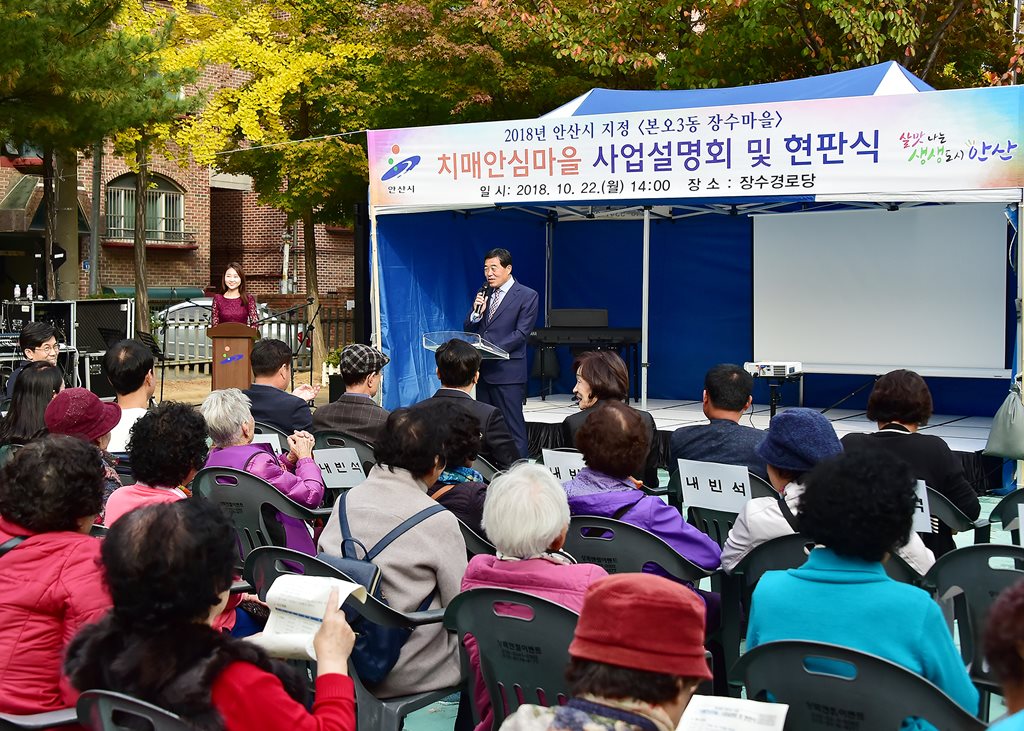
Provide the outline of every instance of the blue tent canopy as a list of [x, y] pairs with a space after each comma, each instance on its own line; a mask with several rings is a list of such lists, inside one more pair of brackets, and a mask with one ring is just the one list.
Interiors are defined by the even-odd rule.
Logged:
[[[641, 280], [649, 291], [648, 359], [652, 364], [647, 390], [652, 398], [699, 399], [706, 367], [717, 362], [740, 362], [753, 359], [753, 234], [750, 214], [768, 209], [823, 208], [843, 205], [843, 201], [815, 201], [813, 196], [763, 196], [759, 198], [658, 201], [661, 214], [649, 216], [649, 252], [654, 265], [645, 277], [639, 249], [644, 225], [638, 214], [645, 201], [583, 204], [564, 206], [549, 203], [453, 210], [424, 209], [378, 210], [373, 217], [375, 305], [381, 347], [393, 358], [384, 372], [384, 406], [394, 408], [427, 398], [437, 385], [432, 354], [421, 346], [423, 332], [460, 329], [473, 292], [480, 286], [482, 253], [500, 245], [513, 252], [514, 276], [541, 292], [541, 308], [607, 308], [611, 327], [636, 327], [642, 319]], [[548, 119], [583, 115], [930, 91], [931, 87], [892, 61], [888, 63], [806, 79], [728, 89], [645, 91], [593, 90], [544, 116]], [[931, 382], [937, 412], [990, 415], [1005, 395], [1005, 381], [945, 378]], [[818, 374], [805, 376], [803, 397], [808, 405], [828, 406], [863, 385], [864, 376]], [[562, 355], [562, 390], [572, 386], [567, 353]], [[848, 405], [864, 405], [866, 390]], [[634, 215], [616, 218], [615, 212], [631, 208]]]
[[675, 90], [616, 90], [595, 88], [547, 116], [564, 116], [567, 111], [573, 116], [760, 103], [863, 96], [869, 96], [878, 93], [909, 93], [915, 91], [929, 91], [933, 88], [895, 62], [887, 62], [867, 67], [818, 76], [743, 87]]

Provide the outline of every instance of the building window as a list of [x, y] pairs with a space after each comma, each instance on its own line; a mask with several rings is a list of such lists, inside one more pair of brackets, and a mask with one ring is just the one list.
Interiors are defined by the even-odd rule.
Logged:
[[[194, 239], [194, 233], [184, 231], [184, 193], [172, 182], [165, 178], [153, 175], [146, 193], [146, 237], [147, 241], [170, 242], [185, 242]], [[106, 192], [106, 223], [107, 237], [115, 239], [133, 239], [135, 230], [135, 193], [136, 175], [128, 174], [117, 178], [108, 184]]]

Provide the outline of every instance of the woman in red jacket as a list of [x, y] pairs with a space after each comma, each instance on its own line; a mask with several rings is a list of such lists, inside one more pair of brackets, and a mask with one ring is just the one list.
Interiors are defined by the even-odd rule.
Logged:
[[0, 475], [0, 669], [0, 712], [18, 714], [36, 713], [73, 706], [77, 694], [61, 680], [61, 659], [66, 645], [83, 625], [101, 619], [111, 605], [98, 567], [100, 541], [87, 535], [102, 505], [104, 473], [100, 452], [95, 446], [69, 436], [47, 436], [23, 447]]
[[71, 683], [79, 690], [102, 689], [125, 693], [179, 714], [191, 727], [201, 730], [322, 731], [355, 731], [354, 684], [347, 674], [347, 661], [355, 637], [337, 606], [337, 593], [333, 591], [322, 625], [312, 642], [317, 656], [316, 698], [311, 714], [304, 705], [305, 679], [284, 664], [270, 659], [259, 647], [214, 630], [211, 625], [228, 600], [237, 554], [234, 529], [219, 508], [204, 501], [192, 499], [141, 507], [124, 515], [111, 528], [102, 546], [103, 572], [113, 600], [113, 610], [103, 621], [82, 631], [69, 646], [65, 668]]

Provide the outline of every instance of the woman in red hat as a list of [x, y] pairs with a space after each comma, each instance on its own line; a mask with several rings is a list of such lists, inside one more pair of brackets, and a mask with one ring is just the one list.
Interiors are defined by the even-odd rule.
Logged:
[[115, 469], [116, 459], [106, 451], [110, 438], [110, 433], [120, 420], [121, 408], [117, 403], [105, 403], [89, 390], [82, 388], [71, 388], [59, 392], [47, 405], [44, 415], [44, 421], [49, 434], [61, 434], [79, 438], [98, 447], [101, 453], [105, 470], [103, 504], [104, 508], [111, 494], [122, 485]]
[[705, 605], [691, 590], [665, 578], [644, 574], [618, 574], [597, 581], [588, 588], [569, 652], [570, 662], [566, 672], [572, 696], [566, 705], [549, 707], [522, 705], [501, 725], [501, 731], [641, 731], [674, 731], [699, 683], [711, 678], [704, 651]]

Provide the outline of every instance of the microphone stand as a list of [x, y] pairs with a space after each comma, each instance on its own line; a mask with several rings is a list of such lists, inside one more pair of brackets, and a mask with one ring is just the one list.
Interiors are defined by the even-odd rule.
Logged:
[[[293, 356], [296, 359], [301, 352], [304, 345], [309, 350], [311, 356], [310, 367], [310, 386], [314, 386], [313, 360], [311, 347], [313, 334], [315, 330], [314, 322], [322, 307], [322, 300], [318, 302], [317, 308], [308, 320], [306, 324], [306, 328]], [[292, 375], [292, 386], [294, 391], [294, 369]], [[306, 307], [313, 302], [312, 298], [309, 298]]]
[[[306, 298], [306, 301], [298, 304], [292, 307], [270, 316], [266, 319], [273, 317], [278, 317], [296, 312], [301, 309], [306, 308], [314, 301], [313, 298]], [[293, 362], [300, 352], [306, 335], [303, 331], [303, 337], [296, 346], [296, 350], [292, 354], [292, 358]], [[294, 368], [291, 368], [291, 389], [294, 390], [295, 385]]]
[[[164, 387], [167, 356], [167, 339], [168, 319], [170, 312], [170, 306], [164, 309], [161, 327], [162, 331], [162, 344], [160, 396], [160, 402], [164, 401]], [[187, 303], [200, 308], [212, 311], [212, 305], [207, 305], [193, 301], [191, 298], [186, 297], [182, 302], [173, 304], [182, 304]], [[171, 301], [177, 300], [176, 288], [171, 286]]]

